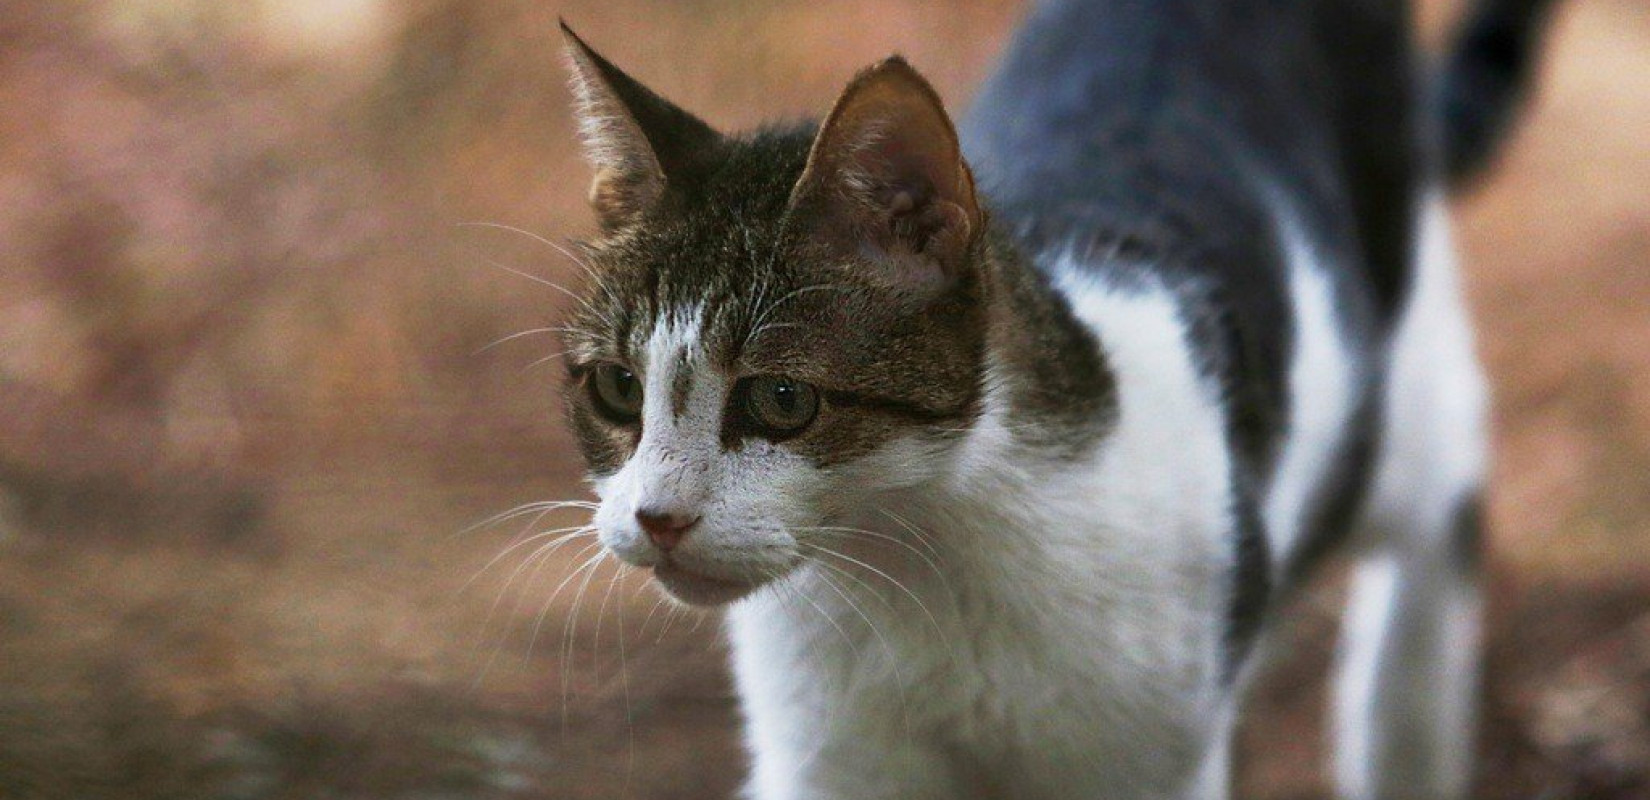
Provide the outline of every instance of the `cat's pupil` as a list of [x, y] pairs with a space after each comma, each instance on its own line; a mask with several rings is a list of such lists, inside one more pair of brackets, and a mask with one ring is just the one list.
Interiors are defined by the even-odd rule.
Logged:
[[797, 392], [794, 386], [789, 384], [780, 384], [775, 386], [774, 391], [775, 404], [786, 414], [795, 414], [798, 406]]
[[742, 388], [747, 415], [765, 436], [792, 435], [804, 428], [813, 420], [818, 408], [818, 394], [812, 386], [784, 378], [769, 376], [752, 378]]

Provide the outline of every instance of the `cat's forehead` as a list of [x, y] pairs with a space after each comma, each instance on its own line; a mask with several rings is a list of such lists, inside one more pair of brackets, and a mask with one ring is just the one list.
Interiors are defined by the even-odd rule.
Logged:
[[609, 355], [637, 361], [650, 340], [661, 332], [674, 339], [690, 322], [696, 333], [692, 343], [707, 360], [726, 363], [741, 356], [754, 325], [781, 322], [777, 317], [807, 310], [807, 306], [790, 300], [775, 308], [779, 299], [828, 277], [829, 267], [797, 249], [786, 233], [788, 196], [805, 156], [806, 137], [774, 136], [743, 143], [706, 175], [690, 176], [660, 208], [641, 223], [591, 244], [590, 255], [596, 283], [575, 323], [594, 338], [607, 340], [627, 351]]

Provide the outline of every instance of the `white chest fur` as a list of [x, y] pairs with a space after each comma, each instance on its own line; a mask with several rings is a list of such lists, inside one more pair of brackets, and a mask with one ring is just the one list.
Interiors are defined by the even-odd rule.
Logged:
[[1172, 297], [1154, 289], [1122, 291], [1073, 279], [1064, 286], [1078, 315], [1103, 341], [1119, 387], [1117, 426], [1092, 453], [1078, 460], [1050, 460], [1015, 445], [1001, 407], [989, 407], [948, 479], [891, 496], [852, 524], [924, 550], [925, 557], [892, 558], [888, 542], [867, 537], [731, 611], [729, 621], [755, 765], [751, 790], [756, 798], [990, 796], [994, 782], [1011, 781], [1016, 797], [1179, 795], [1205, 749], [1209, 715], [1224, 714], [1217, 685], [1230, 541], [1230, 467], [1215, 390], [1199, 377]]

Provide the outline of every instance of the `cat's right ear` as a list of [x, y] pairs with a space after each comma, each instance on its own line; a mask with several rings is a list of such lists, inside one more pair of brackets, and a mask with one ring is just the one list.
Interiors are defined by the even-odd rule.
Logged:
[[561, 23], [576, 101], [575, 110], [585, 154], [596, 172], [588, 196], [602, 229], [610, 231], [628, 225], [660, 201], [672, 176], [679, 176], [721, 144], [723, 138], [707, 124], [646, 88], [589, 47], [565, 22]]

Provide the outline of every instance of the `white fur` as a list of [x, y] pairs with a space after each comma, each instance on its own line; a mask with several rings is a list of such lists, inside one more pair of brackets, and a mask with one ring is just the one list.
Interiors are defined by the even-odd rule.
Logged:
[[1356, 408], [1359, 365], [1345, 346], [1335, 316], [1333, 288], [1295, 214], [1279, 202], [1279, 232], [1287, 253], [1294, 327], [1293, 356], [1289, 371], [1290, 414], [1286, 439], [1264, 510], [1274, 564], [1286, 563], [1299, 544], [1306, 513], [1317, 496], [1326, 473], [1345, 443], [1347, 428]]
[[1463, 492], [1479, 488], [1484, 478], [1487, 456], [1485, 417], [1488, 390], [1475, 353], [1474, 339], [1460, 288], [1444, 198], [1435, 194], [1426, 198], [1420, 218], [1416, 281], [1394, 341], [1385, 400], [1385, 433], [1369, 510], [1369, 523], [1379, 530], [1404, 531], [1398, 542], [1409, 548], [1437, 547], [1443, 543], [1426, 537], [1448, 533], [1448, 520]]
[[[1218, 675], [1227, 542], [1230, 466], [1215, 391], [1196, 371], [1174, 300], [1162, 290], [1125, 291], [1075, 278], [1067, 281], [1077, 314], [1101, 336], [1118, 377], [1120, 417], [1116, 431], [1079, 463], [1053, 463], [1016, 445], [997, 397], [958, 453], [952, 478], [877, 498], [875, 505], [933, 535], [946, 572], [943, 579], [918, 565], [887, 569], [915, 598], [870, 575], [863, 586], [825, 570], [806, 570], [780, 589], [735, 606], [728, 619], [755, 766], [750, 792], [756, 798], [959, 798], [1009, 787], [1014, 797], [1176, 797], [1188, 792], [1211, 744], [1209, 720], [1223, 711]], [[901, 528], [872, 509], [855, 524], [893, 536]]]
[[[729, 388], [716, 370], [705, 368], [698, 342], [703, 310], [696, 308], [660, 321], [648, 335], [636, 368], [644, 384], [643, 435], [635, 453], [617, 473], [594, 483], [602, 502], [595, 518], [602, 544], [634, 566], [655, 566], [662, 559], [635, 519], [639, 509], [672, 511], [701, 517], [692, 534], [672, 556], [679, 563], [709, 577], [745, 580], [787, 570], [798, 557], [789, 529], [797, 522], [784, 487], [805, 482], [813, 469], [804, 459], [762, 442], [754, 442], [737, 454], [724, 454], [719, 441], [722, 411]], [[671, 406], [672, 386], [684, 357], [692, 376], [687, 404], [679, 417]]]
[[1476, 693], [1480, 603], [1474, 578], [1451, 562], [1450, 549], [1458, 505], [1482, 487], [1487, 454], [1485, 424], [1486, 391], [1458, 283], [1444, 200], [1437, 194], [1426, 199], [1421, 220], [1416, 283], [1394, 340], [1383, 410], [1382, 448], [1360, 534], [1370, 551], [1355, 577], [1336, 688], [1337, 709], [1335, 774], [1342, 795], [1350, 800], [1403, 797], [1444, 798], [1465, 796], [1470, 776]]

